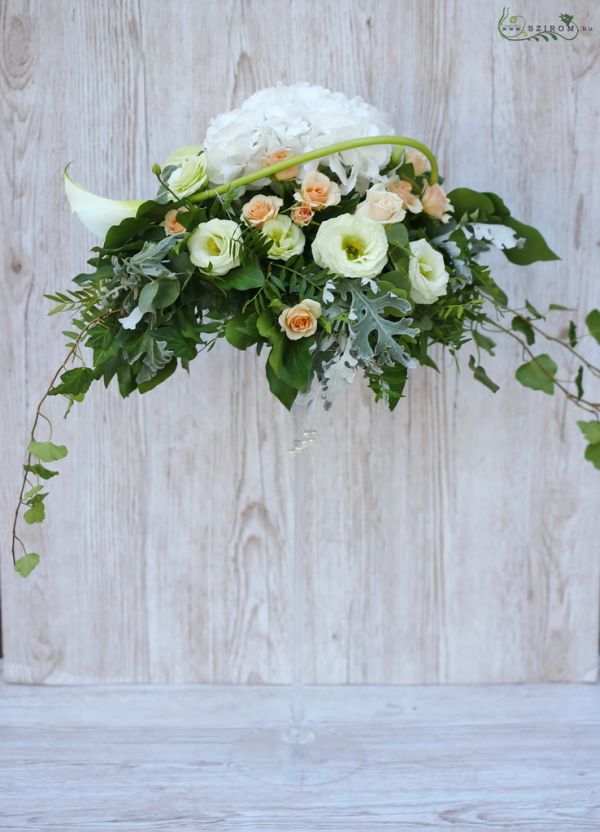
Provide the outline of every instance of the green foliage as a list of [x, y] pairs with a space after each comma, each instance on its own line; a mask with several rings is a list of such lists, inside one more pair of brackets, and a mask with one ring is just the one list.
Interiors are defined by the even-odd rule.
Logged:
[[516, 378], [522, 385], [531, 389], [538, 390], [553, 396], [555, 385], [554, 377], [557, 371], [557, 366], [552, 358], [546, 354], [541, 354], [530, 361], [520, 366], [515, 373]]
[[144, 314], [164, 308], [173, 304], [180, 294], [181, 285], [177, 279], [167, 278], [156, 279], [144, 285], [140, 293], [138, 305], [141, 312]]
[[85, 395], [93, 382], [97, 377], [94, 371], [85, 367], [79, 367], [65, 371], [61, 376], [61, 383], [57, 385], [49, 391], [49, 395], [61, 395], [74, 396]]
[[243, 265], [233, 270], [223, 277], [218, 278], [218, 286], [222, 289], [229, 289], [244, 290], [260, 288], [264, 285], [265, 279], [264, 273], [258, 261], [251, 260]]
[[496, 383], [492, 381], [483, 367], [477, 363], [475, 358], [472, 354], [469, 358], [469, 368], [472, 370], [474, 378], [494, 393], [496, 393], [500, 388]]
[[511, 329], [525, 336], [526, 341], [528, 345], [532, 345], [535, 341], [535, 332], [529, 321], [524, 316], [519, 315], [513, 317], [511, 321]]
[[36, 567], [40, 563], [40, 558], [38, 554], [32, 552], [24, 554], [24, 555], [15, 561], [14, 567], [17, 573], [26, 578]]
[[47, 480], [59, 475], [58, 471], [51, 470], [40, 464], [35, 464], [33, 465], [24, 465], [23, 467], [26, 473], [32, 473], [41, 478]]
[[38, 457], [43, 462], [50, 462], [59, 460], [67, 456], [68, 451], [65, 445], [56, 445], [51, 442], [38, 442], [32, 439], [27, 447], [28, 452]]
[[600, 421], [594, 420], [592, 421], [578, 421], [577, 423], [580, 429], [588, 443], [584, 455], [586, 460], [590, 461], [596, 468], [600, 469]]
[[512, 217], [509, 210], [503, 202], [496, 194], [488, 192], [482, 193], [466, 188], [458, 188], [447, 194], [455, 209], [454, 213], [457, 219], [464, 218], [473, 219], [479, 222], [497, 223], [511, 228], [524, 242], [521, 246], [502, 250], [507, 259], [518, 265], [527, 265], [538, 261], [560, 259], [548, 246], [540, 232], [531, 226], [527, 225]]
[[591, 336], [600, 344], [600, 310], [594, 309], [587, 314], [585, 321], [586, 325]]

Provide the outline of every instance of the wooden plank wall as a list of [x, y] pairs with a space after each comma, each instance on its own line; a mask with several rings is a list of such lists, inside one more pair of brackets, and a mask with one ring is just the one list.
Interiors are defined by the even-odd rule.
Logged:
[[[6, 679], [21, 682], [278, 682], [288, 678], [285, 557], [292, 521], [290, 418], [266, 391], [262, 367], [253, 355], [220, 348], [148, 396], [124, 401], [99, 389], [64, 423], [56, 411], [55, 434], [71, 451], [52, 490], [48, 523], [29, 539], [46, 554], [43, 564], [28, 582], [12, 573], [7, 544], [24, 445], [36, 400], [63, 354], [60, 319], [47, 317], [43, 292], [62, 287], [83, 267], [93, 239], [70, 215], [62, 191], [61, 168], [72, 159], [77, 180], [106, 196], [144, 196], [155, 192], [150, 166], [176, 146], [201, 141], [210, 116], [240, 103], [251, 91], [277, 82], [308, 80], [362, 96], [393, 114], [398, 132], [420, 138], [437, 150], [449, 186], [462, 185], [500, 192], [519, 217], [539, 225], [563, 260], [520, 270], [497, 257], [499, 280], [519, 299], [580, 305], [598, 304], [600, 199], [594, 150], [598, 135], [598, 34], [554, 44], [507, 43], [497, 35], [498, 3], [461, 0], [231, 0], [166, 3], [155, 0], [1, 0], [0, 99], [3, 113], [2, 170], [2, 368], [4, 441], [1, 462], [2, 596]], [[424, 683], [592, 680], [596, 675], [598, 629], [597, 474], [582, 458], [582, 442], [563, 402], [523, 390], [511, 379], [519, 351], [508, 342], [499, 348], [492, 372], [503, 388], [496, 397], [448, 364], [441, 378], [426, 370], [414, 374], [409, 397], [391, 416], [359, 384], [320, 421], [306, 518], [307, 678], [318, 682]], [[594, 4], [574, 0], [569, 12], [592, 23]], [[552, 18], [561, 10], [545, 3]]]

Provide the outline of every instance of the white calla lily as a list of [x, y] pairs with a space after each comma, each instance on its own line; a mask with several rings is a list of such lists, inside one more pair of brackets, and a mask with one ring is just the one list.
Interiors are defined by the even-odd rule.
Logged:
[[143, 204], [144, 200], [114, 200], [99, 196], [86, 190], [73, 181], [65, 168], [64, 178], [65, 190], [72, 212], [76, 214], [87, 229], [103, 240], [109, 228], [120, 223], [123, 219], [135, 216], [140, 205]]

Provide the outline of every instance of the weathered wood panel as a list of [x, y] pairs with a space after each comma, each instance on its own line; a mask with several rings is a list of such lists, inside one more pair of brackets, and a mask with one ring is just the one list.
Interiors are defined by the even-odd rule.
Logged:
[[496, 829], [529, 832], [592, 832], [599, 827], [600, 690], [594, 685], [429, 687], [317, 687], [307, 690], [308, 711], [319, 733], [333, 728], [348, 740], [363, 765], [348, 778], [332, 784], [299, 787], [277, 786], [262, 781], [270, 772], [258, 763], [251, 778], [231, 761], [235, 741], [252, 727], [285, 723], [287, 698], [283, 687], [105, 686], [73, 689], [0, 686], [0, 776], [9, 785], [0, 801], [0, 830], [116, 830], [120, 832], [244, 831], [309, 832], [374, 832], [434, 830], [461, 832]]
[[[587, 305], [597, 297], [599, 192], [593, 154], [597, 138], [598, 41], [595, 34], [551, 45], [507, 43], [496, 34], [497, 7], [463, 0], [324, 0], [164, 3], [153, 0], [93, 3], [3, 0], [0, 88], [6, 138], [3, 142], [2, 357], [5, 437], [1, 485], [2, 537], [6, 544], [26, 432], [37, 396], [62, 355], [61, 321], [47, 318], [43, 292], [65, 286], [84, 264], [92, 239], [70, 216], [62, 193], [61, 168], [73, 158], [76, 178], [94, 190], [115, 196], [152, 194], [151, 164], [176, 146], [201, 140], [210, 115], [239, 104], [252, 90], [280, 81], [309, 80], [363, 96], [394, 115], [397, 130], [436, 146], [448, 183], [499, 191], [519, 216], [540, 226], [564, 260], [520, 270], [497, 258], [502, 282], [519, 298]], [[504, 343], [493, 368], [504, 389], [494, 398], [466, 374], [417, 372], [407, 400], [391, 416], [358, 386], [321, 418], [307, 518], [307, 676], [322, 682], [432, 682], [590, 680], [596, 675], [599, 569], [592, 527], [596, 474], [584, 461], [573, 418], [558, 401], [523, 391], [511, 380], [518, 352]], [[52, 490], [50, 519], [39, 538], [45, 563], [27, 583], [12, 573], [6, 548], [1, 562], [7, 679], [34, 682], [144, 681], [260, 682], [286, 679], [287, 588], [284, 557], [292, 519], [288, 416], [267, 392], [259, 361], [224, 347], [195, 362], [189, 379], [177, 376], [147, 397], [123, 402], [115, 392], [94, 391], [82, 409], [63, 423], [57, 411], [55, 430], [72, 452]], [[570, 11], [583, 20], [593, 14], [589, 4], [574, 2]]]

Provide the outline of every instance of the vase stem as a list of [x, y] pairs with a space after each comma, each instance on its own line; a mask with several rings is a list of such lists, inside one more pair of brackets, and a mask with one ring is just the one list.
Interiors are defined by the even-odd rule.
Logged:
[[314, 397], [309, 394], [304, 394], [299, 396], [292, 409], [293, 427], [293, 442], [289, 452], [293, 459], [293, 516], [294, 528], [289, 566], [290, 588], [289, 636], [291, 675], [290, 698], [290, 718], [284, 737], [286, 741], [295, 744], [304, 744], [313, 740], [315, 735], [305, 725], [304, 667], [304, 618], [306, 603], [305, 548], [307, 522], [306, 515], [306, 500], [308, 484], [308, 464], [310, 460], [309, 446], [316, 440], [316, 431], [310, 428], [310, 417]]

